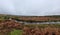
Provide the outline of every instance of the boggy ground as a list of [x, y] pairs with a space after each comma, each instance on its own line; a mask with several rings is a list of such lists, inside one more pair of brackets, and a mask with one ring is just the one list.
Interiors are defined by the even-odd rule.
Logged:
[[24, 25], [23, 31], [23, 35], [60, 35], [60, 28], [59, 27], [55, 27], [52, 23], [51, 25], [48, 25], [45, 27], [33, 26], [31, 26], [31, 27], [27, 25], [25, 27]]
[[13, 20], [7, 20], [3, 21], [0, 21], [0, 35], [10, 35], [11, 31], [14, 31], [14, 29], [18, 30], [22, 30], [22, 28], [23, 28], [21, 23], [16, 22]]
[[23, 30], [23, 31], [22, 35], [60, 35], [60, 24], [42, 24], [36, 25], [38, 24], [34, 25], [30, 24], [32, 25], [28, 24], [30, 25], [24, 25], [20, 23], [16, 22], [12, 20], [6, 20], [4, 21], [0, 21], [0, 35], [10, 35], [10, 32], [14, 30], [13, 29], [19, 30]]

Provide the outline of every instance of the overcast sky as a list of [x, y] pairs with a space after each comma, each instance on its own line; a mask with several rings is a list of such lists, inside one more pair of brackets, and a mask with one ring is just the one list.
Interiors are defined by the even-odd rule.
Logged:
[[2, 14], [6, 14], [19, 15], [27, 15], [30, 16], [28, 15], [34, 16], [38, 16], [51, 15], [60, 15], [60, 0], [0, 0], [0, 13]]

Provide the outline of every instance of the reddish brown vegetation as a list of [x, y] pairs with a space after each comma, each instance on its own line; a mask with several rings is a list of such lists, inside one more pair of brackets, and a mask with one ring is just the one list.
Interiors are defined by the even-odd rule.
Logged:
[[14, 30], [12, 29], [16, 29], [23, 30], [23, 34], [21, 35], [60, 35], [60, 28], [57, 28], [53, 26], [51, 28], [50, 26], [43, 28], [37, 27], [39, 26], [34, 27], [24, 26], [20, 23], [16, 22], [13, 20], [7, 20], [3, 21], [0, 21], [0, 31], [1, 35], [9, 35], [10, 32]]
[[60, 35], [59, 28], [54, 28], [56, 27], [53, 28], [49, 26], [45, 28], [41, 28], [37, 27], [31, 29], [31, 28], [25, 26], [23, 29], [24, 33], [23, 31], [23, 35]]
[[33, 16], [27, 17], [29, 16], [24, 16], [19, 18], [20, 20], [29, 21], [50, 21], [48, 20], [52, 21], [56, 21], [54, 20], [59, 21], [60, 19], [60, 17], [55, 18], [57, 17], [54, 17], [50, 16], [52, 17], [46, 16]]
[[8, 35], [8, 32], [9, 34], [12, 30], [13, 32], [13, 29], [22, 29], [22, 24], [14, 21], [15, 20], [6, 20], [4, 21], [0, 21], [0, 32], [1, 34], [0, 35]]

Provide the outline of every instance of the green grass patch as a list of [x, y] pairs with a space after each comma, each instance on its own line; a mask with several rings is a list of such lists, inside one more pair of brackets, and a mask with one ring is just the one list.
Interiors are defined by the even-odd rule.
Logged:
[[15, 30], [11, 32], [11, 35], [22, 35], [22, 32], [24, 31], [20, 30]]

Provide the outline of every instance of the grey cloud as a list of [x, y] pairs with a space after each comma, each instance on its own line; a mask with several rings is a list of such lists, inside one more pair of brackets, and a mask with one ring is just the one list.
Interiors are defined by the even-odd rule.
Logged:
[[60, 0], [0, 0], [0, 13], [6, 14], [19, 15], [33, 15], [40, 16], [43, 15], [41, 16], [48, 15], [60, 15]]

